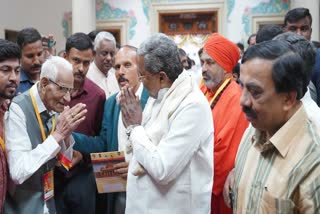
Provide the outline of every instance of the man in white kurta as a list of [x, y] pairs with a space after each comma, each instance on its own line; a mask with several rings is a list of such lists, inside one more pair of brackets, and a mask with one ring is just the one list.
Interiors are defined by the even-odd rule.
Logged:
[[118, 84], [117, 80], [115, 76], [114, 64], [116, 49], [116, 42], [114, 36], [108, 32], [103, 31], [98, 33], [95, 39], [94, 44], [95, 55], [94, 60], [91, 64], [88, 72], [87, 77], [104, 90], [107, 98], [120, 90]]
[[[126, 213], [134, 214], [153, 213], [165, 214], [176, 213], [190, 214], [197, 213], [206, 214], [210, 213], [210, 205], [213, 180], [213, 123], [209, 105], [205, 98], [194, 81], [182, 68], [176, 46], [172, 40], [163, 34], [155, 34], [143, 43], [138, 50], [138, 56], [140, 79], [152, 98], [149, 99], [142, 115], [141, 107], [131, 88], [126, 87], [122, 88], [120, 100], [123, 121], [133, 150], [133, 158], [129, 165], [127, 188], [127, 194]], [[137, 167], [143, 167], [143, 172], [134, 176]]]

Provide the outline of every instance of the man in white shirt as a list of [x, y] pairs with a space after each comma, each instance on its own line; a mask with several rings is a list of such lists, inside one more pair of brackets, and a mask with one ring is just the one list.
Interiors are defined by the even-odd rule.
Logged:
[[[71, 133], [85, 118], [86, 110], [85, 105], [80, 103], [72, 108], [64, 106], [70, 99], [70, 93], [73, 88], [73, 76], [71, 64], [61, 57], [51, 57], [43, 64], [40, 79], [31, 89], [13, 99], [9, 111], [5, 116], [5, 127], [6, 147], [10, 176], [15, 185], [9, 189], [9, 194], [5, 202], [4, 213], [30, 213], [37, 214], [50, 213], [55, 213], [53, 182], [53, 169], [57, 161], [56, 156], [59, 160], [59, 163], [66, 165], [71, 165], [72, 151], [72, 141], [69, 137]], [[57, 113], [61, 113], [57, 119]], [[70, 160], [64, 162], [64, 158]]]
[[106, 97], [107, 98], [113, 94], [119, 91], [119, 87], [115, 76], [115, 72], [113, 68], [114, 63], [114, 59], [116, 51], [116, 42], [114, 37], [110, 32], [102, 32], [98, 33], [95, 39], [94, 44], [95, 55], [94, 60], [91, 64], [88, 72], [87, 77], [95, 83], [101, 88], [105, 91]]
[[[163, 214], [176, 213], [192, 214], [197, 213], [210, 214], [210, 204], [213, 179], [213, 125], [212, 116], [209, 105], [199, 88], [188, 74], [184, 72], [179, 58], [177, 45], [170, 38], [163, 34], [155, 34], [142, 43], [138, 51], [138, 60], [140, 80], [148, 91], [150, 96], [142, 115], [142, 110], [139, 100], [135, 95], [133, 89], [126, 86], [121, 89], [120, 103], [123, 122], [133, 150], [133, 156], [129, 166], [127, 185], [127, 192], [126, 213], [134, 214], [139, 213], [159, 213]], [[135, 172], [140, 168], [139, 173]]]

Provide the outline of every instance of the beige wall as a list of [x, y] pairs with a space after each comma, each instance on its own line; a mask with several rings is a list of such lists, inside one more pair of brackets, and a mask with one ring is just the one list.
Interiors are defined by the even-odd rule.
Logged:
[[42, 0], [27, 0], [23, 1], [17, 0], [0, 0], [0, 38], [4, 38], [4, 29], [14, 30], [18, 31], [26, 27], [33, 27], [37, 29], [42, 34], [48, 35], [46, 34], [52, 33], [57, 41], [57, 51], [64, 49], [65, 43], [65, 38], [63, 34], [62, 19], [65, 12], [71, 11], [72, 7], [72, 0], [56, 0], [52, 1]]

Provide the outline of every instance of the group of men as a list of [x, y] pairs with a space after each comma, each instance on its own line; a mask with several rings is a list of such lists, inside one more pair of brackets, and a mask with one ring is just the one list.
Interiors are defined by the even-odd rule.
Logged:
[[[319, 110], [309, 96], [308, 86], [313, 75], [312, 70], [316, 54], [310, 42], [312, 18], [307, 9], [299, 8], [288, 12], [285, 21], [287, 31], [306, 32], [306, 39], [291, 35], [253, 45], [243, 55], [240, 69], [239, 86], [232, 77], [232, 71], [240, 57], [238, 47], [228, 39], [216, 33], [212, 34], [205, 43], [200, 56], [202, 68], [202, 80], [199, 86], [193, 77], [183, 69], [184, 62], [177, 46], [168, 36], [158, 33], [145, 40], [138, 48], [126, 44], [117, 51], [114, 37], [108, 32], [99, 32], [93, 41], [85, 33], [75, 33], [67, 39], [64, 57], [50, 56], [44, 59], [42, 38], [36, 29], [27, 28], [20, 31], [17, 38], [17, 44], [0, 39], [0, 91], [1, 117], [0, 186], [0, 207], [4, 213], [115, 213], [240, 213], [277, 213], [294, 212], [315, 213], [320, 205], [319, 177], [320, 133]], [[94, 177], [89, 158], [90, 152], [125, 151], [125, 161], [115, 165], [115, 171], [127, 180], [127, 191], [97, 196]]]

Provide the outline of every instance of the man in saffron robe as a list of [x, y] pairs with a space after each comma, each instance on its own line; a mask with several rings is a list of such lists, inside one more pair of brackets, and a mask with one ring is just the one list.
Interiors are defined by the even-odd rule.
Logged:
[[216, 33], [214, 33], [207, 41], [204, 46], [202, 56], [201, 54], [202, 72], [203, 80], [200, 86], [202, 91], [208, 100], [211, 106], [214, 124], [214, 180], [211, 203], [211, 213], [220, 214], [232, 213], [232, 210], [225, 205], [222, 194], [224, 183], [229, 171], [234, 167], [234, 163], [239, 144], [243, 134], [248, 125], [248, 123], [240, 107], [240, 103], [241, 89], [232, 77], [232, 70], [239, 60], [240, 54], [236, 45], [227, 39]]

